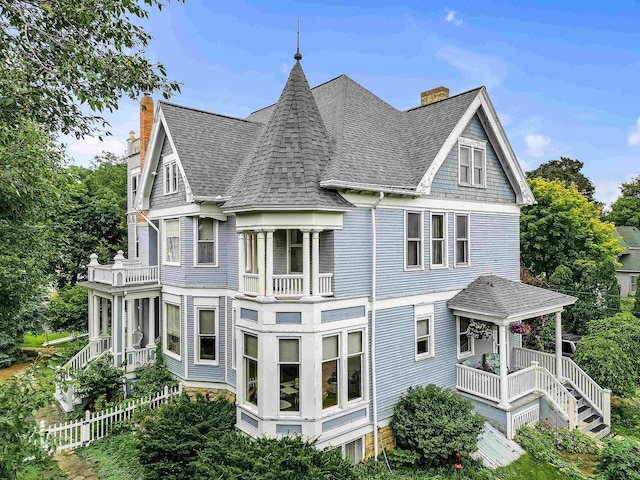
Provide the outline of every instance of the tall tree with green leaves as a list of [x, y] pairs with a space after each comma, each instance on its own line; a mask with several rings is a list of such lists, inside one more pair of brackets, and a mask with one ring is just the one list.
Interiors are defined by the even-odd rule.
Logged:
[[590, 266], [610, 260], [615, 261], [621, 249], [618, 241], [614, 236], [614, 224], [601, 221], [599, 207], [590, 202], [574, 186], [566, 187], [558, 180], [550, 181], [539, 178], [529, 179], [529, 184], [537, 201], [535, 205], [524, 207], [521, 214], [521, 256], [523, 264], [531, 270], [535, 275], [547, 277], [553, 273], [559, 265], [564, 265], [570, 268], [576, 281], [580, 279], [584, 270]]
[[635, 226], [640, 228], [640, 175], [627, 183], [622, 182], [621, 191], [621, 195], [611, 206], [611, 210], [607, 216], [607, 220], [613, 222], [617, 226]]
[[594, 201], [595, 186], [591, 180], [582, 173], [582, 168], [584, 167], [584, 163], [576, 159], [572, 159], [568, 157], [561, 157], [560, 160], [551, 160], [542, 164], [537, 168], [526, 173], [527, 178], [542, 178], [548, 180], [557, 180], [563, 183], [567, 187], [574, 185], [580, 193], [581, 193], [590, 201]]

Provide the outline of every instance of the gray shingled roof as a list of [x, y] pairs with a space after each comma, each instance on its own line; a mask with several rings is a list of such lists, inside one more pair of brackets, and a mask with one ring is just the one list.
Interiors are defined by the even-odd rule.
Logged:
[[446, 303], [450, 309], [473, 312], [497, 318], [503, 319], [531, 312], [534, 317], [536, 312], [571, 305], [578, 300], [574, 297], [549, 290], [510, 280], [494, 275], [488, 275], [479, 277]]
[[283, 91], [267, 124], [240, 171], [229, 201], [224, 204], [223, 209], [227, 211], [267, 208], [274, 209], [290, 207], [316, 209], [324, 208], [344, 210], [352, 208], [351, 204], [335, 192], [321, 188], [319, 183], [320, 175], [329, 161], [332, 148], [326, 129], [300, 63], [296, 62], [292, 69]]
[[236, 118], [224, 116], [160, 101], [159, 103], [193, 193], [194, 197], [207, 197], [224, 196], [228, 194], [228, 188], [236, 174], [238, 166], [244, 161], [259, 135], [263, 125]]

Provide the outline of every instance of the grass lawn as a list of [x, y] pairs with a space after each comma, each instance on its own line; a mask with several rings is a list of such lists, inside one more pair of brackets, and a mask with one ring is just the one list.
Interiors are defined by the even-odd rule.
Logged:
[[496, 477], [502, 480], [570, 480], [572, 478], [561, 473], [554, 467], [548, 464], [539, 463], [528, 454], [525, 454], [521, 457], [507, 466], [495, 470]]
[[[29, 334], [25, 334], [23, 337], [23, 341], [21, 346], [30, 347], [42, 347], [43, 342], [45, 342], [45, 335], [46, 334], [42, 333], [37, 335]], [[50, 333], [46, 336], [49, 341], [57, 339], [66, 337], [72, 335], [68, 332], [57, 332], [53, 333]]]

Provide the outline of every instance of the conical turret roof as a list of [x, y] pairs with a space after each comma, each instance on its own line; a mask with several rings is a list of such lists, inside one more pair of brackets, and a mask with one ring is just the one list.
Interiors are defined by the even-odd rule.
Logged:
[[332, 146], [323, 121], [300, 63], [296, 61], [270, 119], [261, 134], [253, 150], [243, 164], [235, 183], [232, 196], [224, 205], [224, 210], [231, 211], [250, 209], [288, 210], [294, 209], [323, 209], [344, 210], [352, 208], [351, 204], [337, 193], [319, 186], [320, 176], [331, 158]]

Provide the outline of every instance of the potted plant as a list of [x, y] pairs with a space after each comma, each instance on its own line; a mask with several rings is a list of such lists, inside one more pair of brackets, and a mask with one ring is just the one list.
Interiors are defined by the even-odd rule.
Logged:
[[468, 337], [472, 337], [476, 339], [480, 339], [491, 338], [493, 333], [491, 326], [484, 322], [473, 321], [469, 325], [466, 333]]

